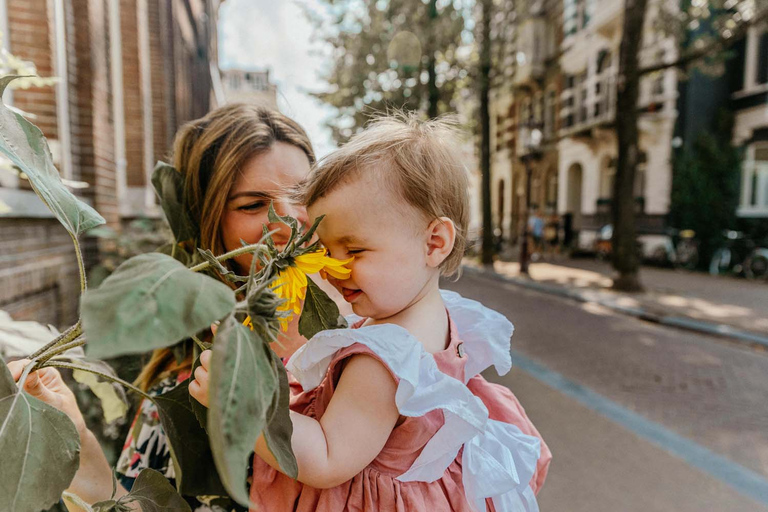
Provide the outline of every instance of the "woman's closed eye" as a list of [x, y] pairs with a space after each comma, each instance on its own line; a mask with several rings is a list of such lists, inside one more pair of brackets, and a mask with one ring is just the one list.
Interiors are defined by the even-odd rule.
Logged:
[[249, 203], [245, 205], [238, 207], [238, 210], [251, 211], [255, 211], [260, 209], [264, 207], [266, 203], [262, 201], [256, 201], [258, 202]]
[[366, 251], [366, 249], [349, 249], [348, 248], [347, 253], [351, 255], [355, 255], [360, 254]]

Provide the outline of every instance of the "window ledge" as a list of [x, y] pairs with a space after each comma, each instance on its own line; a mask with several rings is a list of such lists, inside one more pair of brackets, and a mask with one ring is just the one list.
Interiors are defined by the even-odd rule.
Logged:
[[4, 188], [0, 188], [0, 218], [54, 218], [53, 214], [37, 195], [33, 191]]

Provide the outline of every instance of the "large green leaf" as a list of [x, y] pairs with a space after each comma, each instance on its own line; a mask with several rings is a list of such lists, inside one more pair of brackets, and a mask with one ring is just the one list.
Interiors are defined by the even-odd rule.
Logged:
[[142, 512], [191, 512], [190, 506], [176, 491], [165, 476], [159, 472], [152, 469], [145, 469], [140, 472], [135, 481], [129, 494], [120, 498], [120, 503], [136, 502], [141, 505]]
[[57, 502], [74, 477], [79, 464], [80, 441], [76, 427], [65, 414], [18, 389], [4, 361], [0, 357], [0, 461], [0, 510], [18, 512], [36, 512], [50, 507]]
[[[56, 217], [72, 235], [76, 236], [91, 228], [105, 223], [104, 218], [92, 208], [75, 197], [63, 184], [55, 166], [46, 140], [41, 131], [22, 116], [10, 110], [0, 100], [0, 151], [27, 176], [34, 190]], [[0, 79], [0, 99], [9, 83], [19, 77], [15, 76], [6, 76]]]
[[158, 348], [167, 347], [208, 327], [235, 308], [235, 293], [224, 284], [210, 277], [190, 271], [179, 262], [164, 254], [152, 253], [136, 256], [126, 261], [96, 289], [87, 291], [80, 302], [84, 328], [88, 341], [86, 347], [89, 355], [103, 358], [132, 353], [139, 353]]
[[176, 482], [179, 492], [185, 496], [207, 495], [216, 496], [228, 496], [216, 470], [208, 437], [205, 431], [200, 425], [191, 406], [188, 388], [189, 381], [187, 380], [175, 388], [161, 395], [155, 396], [153, 400], [157, 407], [161, 423], [170, 445], [172, 458], [176, 475]]
[[177, 242], [198, 239], [199, 228], [189, 213], [189, 209], [185, 205], [183, 200], [184, 194], [184, 177], [172, 166], [162, 161], [158, 161], [154, 170], [151, 181], [159, 198], [167, 220]]
[[310, 339], [317, 333], [324, 330], [348, 327], [346, 322], [340, 314], [337, 306], [333, 300], [307, 276], [307, 284], [306, 295], [301, 315], [299, 319], [299, 331], [305, 338]]
[[267, 414], [268, 422], [264, 431], [264, 436], [268, 446], [283, 471], [289, 476], [295, 479], [298, 475], [298, 468], [296, 459], [292, 449], [291, 440], [293, 431], [293, 427], [290, 417], [289, 411], [290, 389], [286, 371], [280, 358], [271, 351], [271, 360], [278, 379], [278, 386]]
[[277, 386], [277, 379], [270, 360], [268, 345], [253, 332], [230, 315], [220, 324], [213, 347], [210, 376], [210, 405], [208, 413], [208, 431], [217, 469], [230, 496], [245, 507], [249, 505], [249, 495], [246, 483], [248, 459], [265, 425], [267, 413]]

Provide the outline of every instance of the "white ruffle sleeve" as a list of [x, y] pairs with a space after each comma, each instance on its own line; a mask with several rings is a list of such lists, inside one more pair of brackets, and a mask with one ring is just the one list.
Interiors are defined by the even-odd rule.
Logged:
[[[491, 498], [498, 512], [533, 512], [539, 510], [529, 483], [533, 476], [540, 453], [540, 439], [524, 434], [514, 425], [492, 420], [483, 402], [469, 390], [465, 384], [439, 370], [433, 356], [404, 328], [389, 323], [352, 329], [329, 330], [318, 333], [291, 357], [286, 367], [306, 390], [313, 389], [321, 383], [336, 352], [356, 343], [363, 344], [379, 356], [399, 379], [395, 403], [403, 416], [418, 417], [438, 408], [443, 410], [445, 422], [426, 445], [414, 463], [398, 480], [431, 482], [440, 478], [463, 446], [462, 464], [463, 482], [468, 501], [477, 512], [485, 512], [485, 498]], [[468, 359], [465, 369], [465, 381], [492, 365], [503, 375], [512, 367], [509, 349], [513, 326], [502, 315], [453, 292], [442, 291], [444, 302], [463, 342]]]

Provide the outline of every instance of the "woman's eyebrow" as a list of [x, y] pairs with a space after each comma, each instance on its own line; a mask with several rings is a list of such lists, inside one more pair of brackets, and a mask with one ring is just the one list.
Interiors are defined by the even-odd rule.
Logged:
[[253, 197], [265, 199], [272, 199], [272, 195], [268, 193], [260, 191], [243, 191], [233, 194], [228, 197], [228, 201], [241, 197]]

